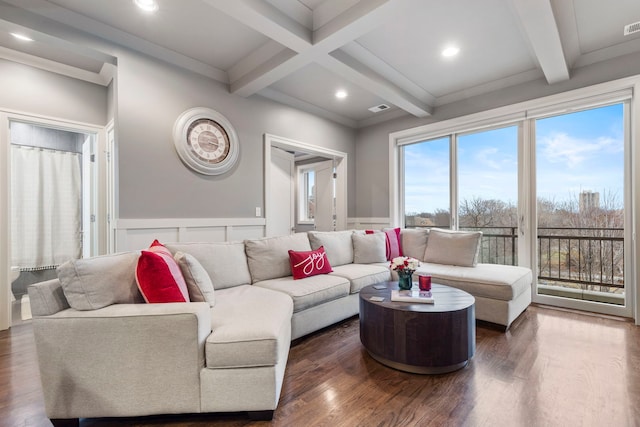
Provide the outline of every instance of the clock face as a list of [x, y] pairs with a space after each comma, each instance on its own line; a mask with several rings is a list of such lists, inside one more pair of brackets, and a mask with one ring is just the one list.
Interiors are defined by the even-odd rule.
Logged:
[[197, 119], [192, 122], [187, 131], [187, 141], [190, 148], [195, 156], [205, 162], [212, 164], [216, 164], [221, 162], [228, 156], [230, 149], [230, 143], [228, 134], [220, 124], [210, 119]]
[[237, 162], [239, 155], [239, 145], [237, 133], [229, 121], [221, 114], [209, 108], [199, 107], [184, 111], [175, 122], [173, 131], [174, 143], [178, 155], [185, 165], [197, 172], [207, 175], [219, 175], [230, 171]]

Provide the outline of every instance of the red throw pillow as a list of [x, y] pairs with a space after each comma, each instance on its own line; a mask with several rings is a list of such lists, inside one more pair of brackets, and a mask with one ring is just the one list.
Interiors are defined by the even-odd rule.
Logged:
[[290, 264], [293, 276], [295, 280], [304, 278], [316, 275], [329, 273], [333, 271], [328, 260], [323, 245], [316, 250], [310, 251], [297, 251], [289, 250]]
[[136, 272], [136, 281], [141, 292], [144, 298], [147, 303], [190, 302], [189, 298], [186, 283], [179, 267], [168, 249], [156, 240], [154, 240], [149, 249], [142, 251], [137, 263]]
[[[387, 260], [391, 260], [396, 257], [403, 256], [403, 254], [400, 236], [400, 228], [389, 228], [382, 231], [386, 236], [386, 252]], [[371, 230], [365, 230], [365, 234], [372, 234], [381, 231]]]

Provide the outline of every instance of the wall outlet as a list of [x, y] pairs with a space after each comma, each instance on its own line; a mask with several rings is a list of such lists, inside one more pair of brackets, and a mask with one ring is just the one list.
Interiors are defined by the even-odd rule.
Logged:
[[256, 217], [260, 217], [262, 215], [261, 211], [261, 207], [256, 207], [255, 210], [255, 215]]

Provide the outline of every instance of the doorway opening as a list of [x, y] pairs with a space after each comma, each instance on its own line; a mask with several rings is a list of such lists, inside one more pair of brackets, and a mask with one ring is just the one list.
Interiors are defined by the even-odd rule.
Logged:
[[[265, 134], [265, 210], [266, 236], [272, 236], [302, 232], [314, 229], [321, 231], [344, 230], [347, 225], [347, 153], [337, 151], [272, 135]], [[309, 214], [310, 206], [312, 210], [312, 219]]]
[[96, 213], [97, 174], [96, 157], [97, 133], [83, 130], [62, 128], [29, 121], [9, 120], [9, 159], [11, 172], [9, 185], [10, 227], [10, 249], [9, 253], [11, 310], [11, 323], [15, 324], [31, 319], [31, 314], [27, 288], [31, 284], [55, 278], [57, 266], [69, 260], [96, 255], [98, 251]]

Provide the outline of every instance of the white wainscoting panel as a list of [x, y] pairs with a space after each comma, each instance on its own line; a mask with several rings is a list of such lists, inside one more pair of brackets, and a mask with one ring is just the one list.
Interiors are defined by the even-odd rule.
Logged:
[[156, 239], [163, 243], [170, 242], [224, 242], [241, 241], [247, 239], [261, 238], [265, 236], [265, 218], [199, 218], [195, 219], [183, 218], [157, 218], [155, 219], [118, 219], [116, 229], [116, 252], [145, 249]]
[[348, 229], [372, 229], [376, 230], [390, 227], [390, 218], [378, 217], [366, 217], [361, 218], [348, 218]]

